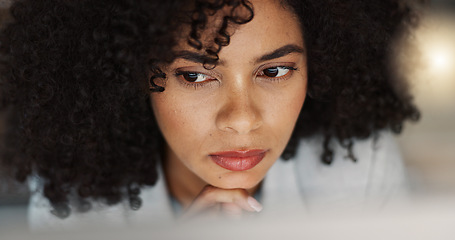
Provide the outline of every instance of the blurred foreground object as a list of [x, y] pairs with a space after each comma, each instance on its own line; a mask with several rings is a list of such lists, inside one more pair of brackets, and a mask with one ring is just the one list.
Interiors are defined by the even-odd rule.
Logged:
[[331, 212], [321, 215], [314, 215], [306, 216], [289, 214], [283, 215], [278, 214], [274, 218], [260, 219], [255, 218], [242, 220], [238, 219], [230, 221], [192, 221], [174, 225], [154, 224], [144, 222], [142, 226], [131, 227], [109, 228], [94, 226], [90, 229], [75, 231], [57, 231], [29, 232], [23, 224], [17, 223], [13, 229], [4, 227], [0, 223], [1, 240], [58, 240], [63, 239], [67, 240], [92, 239], [164, 239], [209, 240], [251, 239], [272, 240], [280, 239], [293, 240], [309, 239], [330, 240], [336, 239], [363, 240], [381, 240], [388, 239], [393, 240], [424, 239], [453, 240], [455, 235], [455, 217], [454, 196], [441, 198], [421, 199], [412, 203], [399, 203], [380, 213], [374, 212], [365, 213]]

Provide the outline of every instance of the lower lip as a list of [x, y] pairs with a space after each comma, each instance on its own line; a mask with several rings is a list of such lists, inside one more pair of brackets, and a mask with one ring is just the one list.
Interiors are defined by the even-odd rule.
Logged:
[[242, 154], [217, 154], [209, 155], [212, 160], [218, 165], [228, 170], [235, 171], [245, 171], [250, 169], [254, 167], [261, 162], [265, 155], [267, 151], [256, 151], [252, 153]]

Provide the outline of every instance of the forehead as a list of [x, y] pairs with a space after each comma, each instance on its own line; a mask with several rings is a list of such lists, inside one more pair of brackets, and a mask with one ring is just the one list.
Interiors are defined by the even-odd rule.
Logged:
[[245, 46], [243, 48], [266, 48], [270, 47], [275, 48], [279, 47], [288, 43], [303, 44], [303, 36], [297, 16], [288, 8], [284, 7], [279, 1], [269, 0], [265, 1], [254, 1], [254, 17], [252, 21], [244, 25], [239, 26], [232, 37], [232, 44], [238, 44], [237, 47]]
[[[287, 7], [280, 0], [252, 0], [249, 5], [253, 10], [254, 16], [251, 21], [245, 24], [235, 24], [230, 21], [225, 31], [229, 37], [229, 44], [221, 49], [220, 58], [226, 53], [231, 51], [249, 53], [257, 51], [261, 52], [273, 50], [288, 44], [300, 45], [303, 49], [303, 37], [298, 18], [291, 9]], [[187, 42], [191, 33], [191, 25], [182, 25], [181, 36], [175, 49], [177, 51], [191, 51], [205, 53], [205, 49], [212, 49], [218, 47], [214, 38], [224, 38], [220, 31], [225, 20], [224, 16], [230, 13], [231, 8], [225, 7], [207, 18], [207, 24], [205, 28], [199, 32], [198, 37], [203, 46], [200, 51]], [[248, 8], [239, 8], [236, 14], [245, 18], [248, 14]]]

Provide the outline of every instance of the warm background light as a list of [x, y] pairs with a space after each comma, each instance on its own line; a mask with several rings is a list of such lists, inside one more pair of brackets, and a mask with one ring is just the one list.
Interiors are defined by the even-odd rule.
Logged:
[[422, 193], [427, 195], [435, 193], [440, 194], [455, 194], [455, 12], [443, 12], [436, 9], [430, 9], [425, 14], [412, 38], [404, 39], [397, 48], [398, 65], [399, 73], [408, 80], [417, 105], [421, 109], [422, 119], [416, 124], [408, 124], [404, 132], [399, 138], [407, 165], [413, 180], [415, 192]]
[[430, 66], [433, 71], [439, 71], [444, 72], [449, 71], [449, 69], [451, 62], [451, 57], [449, 53], [445, 52], [443, 47], [439, 48], [436, 48], [432, 51], [429, 54], [429, 60], [431, 65]]

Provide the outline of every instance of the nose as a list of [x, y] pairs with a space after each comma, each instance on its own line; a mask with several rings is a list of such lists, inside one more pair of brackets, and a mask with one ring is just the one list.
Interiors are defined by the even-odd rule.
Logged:
[[255, 102], [255, 96], [254, 92], [248, 84], [240, 84], [237, 86], [225, 91], [225, 101], [221, 108], [218, 112], [216, 120], [216, 124], [219, 130], [230, 132], [242, 135], [247, 134], [261, 127], [263, 123], [261, 112], [258, 106]]

